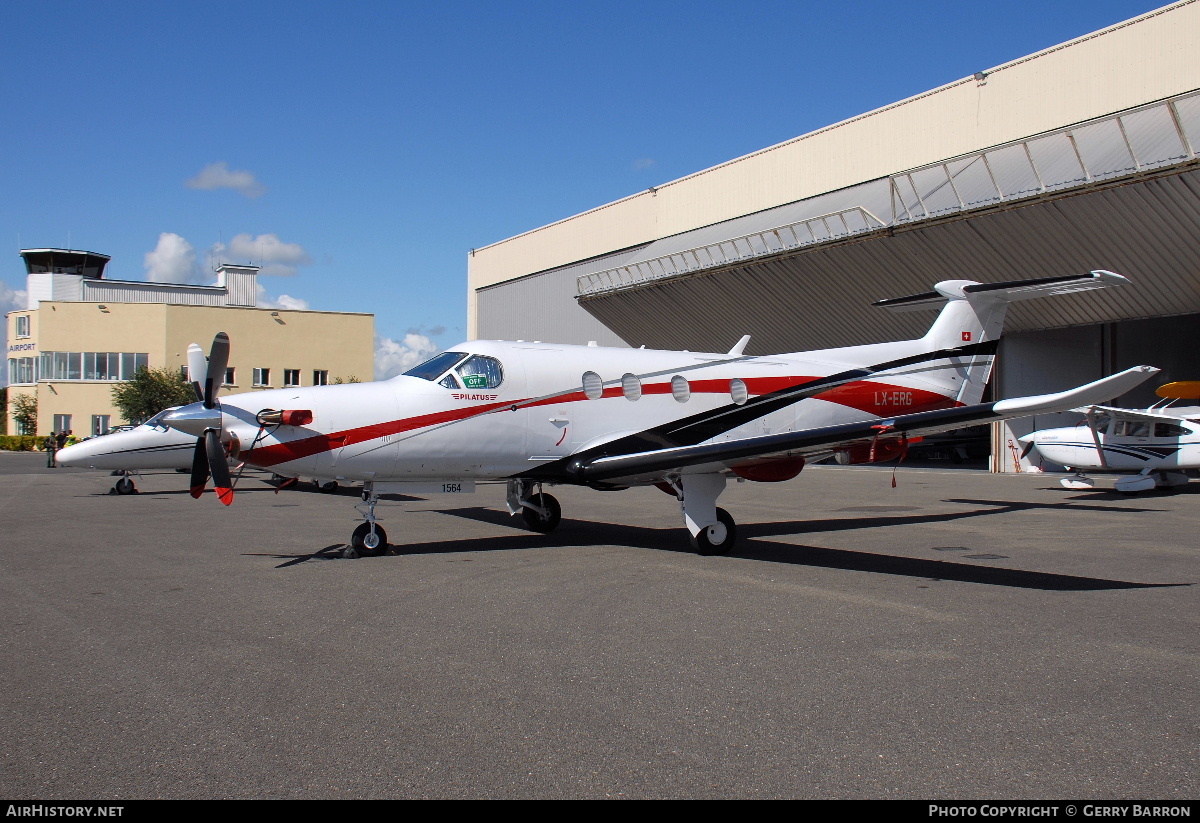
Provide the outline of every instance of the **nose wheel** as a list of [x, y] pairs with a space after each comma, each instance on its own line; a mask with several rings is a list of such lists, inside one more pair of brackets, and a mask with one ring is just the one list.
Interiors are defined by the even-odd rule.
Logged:
[[361, 523], [352, 534], [349, 547], [343, 552], [343, 556], [349, 558], [382, 555], [388, 547], [386, 531], [376, 523]]

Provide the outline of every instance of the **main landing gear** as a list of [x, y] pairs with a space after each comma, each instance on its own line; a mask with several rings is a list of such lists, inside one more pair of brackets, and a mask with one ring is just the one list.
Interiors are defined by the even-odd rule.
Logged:
[[507, 486], [506, 502], [510, 515], [521, 514], [527, 528], [532, 531], [544, 534], [552, 532], [561, 522], [561, 507], [556, 498], [543, 492], [541, 483], [528, 480], [509, 480]]
[[725, 475], [714, 473], [683, 475], [665, 480], [680, 502], [680, 507], [695, 551], [702, 556], [728, 555], [736, 542], [736, 525], [732, 517], [726, 510], [716, 507], [716, 500], [725, 489], [726, 481]]
[[343, 550], [342, 557], [349, 559], [353, 559], [365, 556], [378, 556], [384, 554], [388, 547], [386, 531], [376, 522], [374, 511], [379, 499], [371, 483], [367, 483], [362, 493], [362, 504], [356, 506], [356, 510], [363, 515], [365, 521], [354, 529], [349, 545]]

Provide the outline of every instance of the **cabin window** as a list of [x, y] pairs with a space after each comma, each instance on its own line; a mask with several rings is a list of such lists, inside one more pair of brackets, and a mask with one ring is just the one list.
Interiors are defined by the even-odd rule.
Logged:
[[1190, 433], [1188, 429], [1182, 426], [1170, 423], [1154, 423], [1154, 437], [1169, 438], [1184, 436]]
[[740, 406], [747, 402], [749, 395], [747, 386], [743, 380], [737, 378], [730, 380], [730, 393], [733, 403]]
[[483, 355], [473, 355], [455, 370], [466, 389], [495, 389], [503, 382], [503, 370], [499, 361], [494, 358]]
[[671, 378], [672, 395], [677, 402], [683, 403], [688, 401], [691, 395], [690, 386], [687, 380], [680, 375], [676, 375]]
[[642, 384], [639, 378], [635, 375], [631, 373], [626, 373], [622, 378], [622, 390], [624, 395], [628, 400], [633, 401], [640, 399], [643, 393]]
[[585, 396], [590, 400], [600, 399], [603, 395], [603, 380], [598, 374], [592, 371], [586, 371], [582, 377], [582, 386]]
[[1117, 433], [1129, 437], [1148, 437], [1150, 433], [1150, 423], [1143, 421], [1123, 421], [1118, 424]]
[[404, 373], [405, 376], [411, 376], [431, 381], [435, 381], [469, 355], [465, 353], [448, 351], [434, 356]]

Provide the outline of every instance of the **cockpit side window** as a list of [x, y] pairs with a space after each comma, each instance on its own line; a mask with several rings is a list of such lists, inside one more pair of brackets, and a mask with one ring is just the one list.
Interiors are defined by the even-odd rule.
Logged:
[[448, 373], [439, 383], [439, 385], [451, 389], [458, 389], [460, 387], [453, 373]]
[[1184, 436], [1190, 433], [1188, 429], [1175, 423], [1154, 423], [1154, 437], [1171, 438]]
[[417, 377], [431, 381], [436, 380], [442, 375], [468, 356], [467, 353], [448, 351], [439, 354], [405, 372], [405, 376]]
[[490, 389], [498, 387], [503, 381], [503, 369], [501, 363], [494, 358], [483, 355], [474, 355], [459, 366], [456, 370], [465, 388], [486, 388]]

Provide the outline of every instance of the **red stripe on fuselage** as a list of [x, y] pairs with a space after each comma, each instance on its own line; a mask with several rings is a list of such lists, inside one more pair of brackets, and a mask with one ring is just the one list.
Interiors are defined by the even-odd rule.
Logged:
[[[412, 430], [463, 420], [515, 405], [518, 409], [588, 400], [583, 391], [573, 391], [564, 394], [530, 400], [493, 403], [443, 411], [260, 447], [245, 455], [248, 462], [261, 467], [268, 467], [300, 459], [346, 446]], [[863, 380], [840, 385], [813, 397], [857, 409], [880, 417], [957, 407], [964, 404], [935, 392]], [[819, 377], [787, 377], [748, 378], [744, 380], [751, 395], [758, 396], [800, 386]], [[707, 379], [688, 382], [692, 394], [729, 394], [730, 379]], [[643, 385], [642, 395], [672, 394], [672, 384], [668, 381]], [[621, 385], [604, 388], [602, 398], [623, 397]]]

